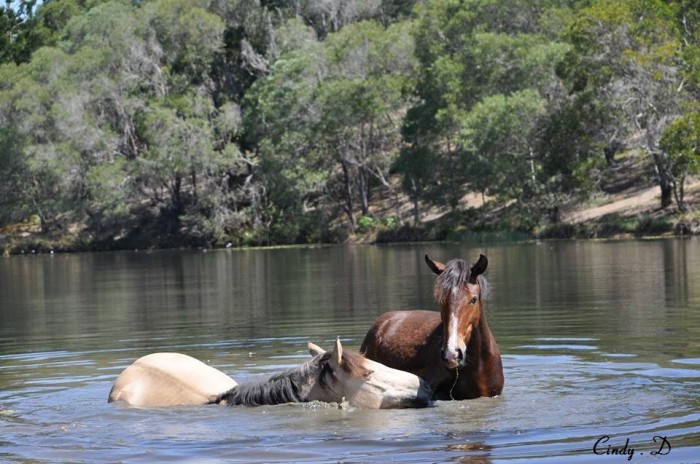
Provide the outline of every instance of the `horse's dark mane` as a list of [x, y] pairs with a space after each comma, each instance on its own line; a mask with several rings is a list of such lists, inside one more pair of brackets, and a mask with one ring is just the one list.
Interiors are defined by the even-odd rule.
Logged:
[[[439, 304], [443, 305], [447, 303], [451, 297], [453, 288], [464, 288], [470, 277], [472, 266], [466, 261], [462, 259], [455, 259], [448, 262], [444, 270], [436, 279], [434, 290], [434, 295]], [[480, 287], [481, 293], [480, 297], [482, 300], [488, 298], [488, 283], [483, 275], [478, 275], [477, 281]]]
[[270, 405], [304, 401], [303, 394], [304, 382], [307, 378], [319, 376], [322, 367], [321, 356], [316, 356], [307, 362], [297, 367], [275, 375], [263, 382], [242, 383], [219, 395], [215, 402], [225, 401], [229, 405], [244, 405], [249, 406]]
[[[314, 357], [302, 365], [272, 376], [268, 380], [261, 382], [242, 383], [219, 395], [213, 402], [218, 403], [224, 401], [230, 405], [260, 406], [308, 401], [307, 396], [310, 389], [317, 380], [322, 388], [327, 389], [331, 386], [326, 378], [328, 373], [332, 373], [329, 364], [331, 353], [327, 352]], [[364, 368], [362, 355], [349, 351], [344, 351], [341, 366], [344, 370], [354, 376], [361, 376], [365, 377], [371, 373]]]

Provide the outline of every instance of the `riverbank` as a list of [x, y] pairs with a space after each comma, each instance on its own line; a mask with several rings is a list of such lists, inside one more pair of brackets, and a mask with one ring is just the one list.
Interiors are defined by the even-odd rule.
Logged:
[[[388, 227], [380, 222], [350, 237], [348, 241], [361, 243], [445, 240], [463, 241], [475, 236], [488, 236], [496, 240], [526, 239], [609, 238], [629, 238], [700, 235], [700, 178], [688, 178], [685, 184], [685, 199], [689, 210], [682, 214], [674, 204], [661, 209], [660, 188], [640, 171], [634, 179], [623, 184], [612, 176], [601, 190], [589, 198], [569, 201], [560, 209], [557, 222], [542, 218], [534, 227], [529, 224], [529, 218], [524, 218], [515, 205], [497, 208], [479, 195], [469, 194], [463, 197], [458, 208], [452, 211], [435, 208], [427, 210], [418, 226], [408, 225]], [[378, 216], [390, 214], [389, 206], [374, 209]], [[398, 202], [407, 208], [409, 201]], [[404, 217], [408, 215], [408, 211], [402, 211]]]
[[693, 178], [686, 182], [685, 195], [688, 211], [684, 213], [679, 212], [675, 205], [664, 208], [660, 208], [660, 190], [658, 186], [644, 186], [628, 189], [615, 194], [597, 196], [586, 203], [577, 205], [563, 212], [561, 227], [553, 226], [543, 232], [545, 238], [559, 235], [575, 237], [607, 237], [620, 235], [627, 236], [700, 235], [700, 213], [695, 209], [700, 203], [700, 179]]
[[[454, 241], [467, 241], [477, 236], [500, 240], [583, 238], [622, 238], [700, 235], [700, 177], [686, 180], [685, 193], [689, 211], [681, 214], [675, 205], [660, 209], [660, 188], [642, 179], [621, 188], [612, 188], [610, 192], [601, 191], [584, 201], [573, 201], [561, 208], [558, 222], [542, 221], [532, 226], [525, 222], [514, 206], [495, 208], [489, 199], [473, 193], [464, 195], [457, 209], [425, 208], [417, 225], [410, 223], [412, 204], [404, 194], [377, 194], [371, 208], [372, 216], [360, 218], [358, 229], [353, 233], [333, 232], [329, 243], [382, 243], [449, 240]], [[63, 252], [101, 251], [127, 249], [170, 248], [161, 244], [150, 243], [143, 238], [136, 242], [106, 241], [97, 237], [80, 224], [42, 235], [38, 218], [34, 217], [23, 222], [0, 228], [0, 251], [3, 255]], [[232, 243], [223, 243], [218, 246], [237, 246]]]

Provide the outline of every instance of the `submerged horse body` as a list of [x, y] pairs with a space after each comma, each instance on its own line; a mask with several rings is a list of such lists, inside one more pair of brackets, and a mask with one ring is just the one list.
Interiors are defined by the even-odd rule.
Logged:
[[342, 348], [341, 342], [337, 339], [333, 351], [327, 352], [312, 343], [307, 346], [313, 358], [301, 365], [271, 377], [263, 382], [239, 384], [222, 372], [186, 355], [175, 353], [157, 353], [141, 358], [122, 372], [115, 382], [107, 401], [122, 401], [137, 407], [208, 404], [246, 405], [251, 406], [313, 401], [338, 402], [347, 401], [351, 406], [363, 408], [394, 408], [427, 406], [432, 393], [427, 383], [415, 375], [388, 367]]
[[452, 260], [445, 264], [432, 260], [426, 255], [425, 260], [431, 270], [438, 275], [434, 290], [435, 297], [440, 306], [440, 312], [418, 310], [412, 311], [396, 311], [383, 314], [374, 323], [364, 338], [360, 352], [369, 358], [394, 368], [414, 373], [427, 381], [434, 391], [434, 399], [469, 399], [485, 396], [496, 396], [502, 392], [504, 381], [502, 365], [499, 348], [487, 322], [483, 309], [483, 300], [487, 291], [487, 284], [482, 274], [487, 268], [487, 259], [483, 254], [474, 266], [461, 259]]
[[210, 402], [212, 396], [233, 387], [238, 383], [223, 372], [192, 357], [179, 353], [162, 352], [149, 354], [136, 360], [121, 373], [115, 381], [108, 396], [108, 402], [122, 402], [138, 407], [151, 407], [206, 404]]

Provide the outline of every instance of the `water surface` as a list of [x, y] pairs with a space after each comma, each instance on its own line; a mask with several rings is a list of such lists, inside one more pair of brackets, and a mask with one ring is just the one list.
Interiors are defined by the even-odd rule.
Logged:
[[[0, 258], [0, 460], [8, 462], [388, 462], [503, 462], [611, 462], [632, 461], [699, 462], [700, 443], [700, 239], [681, 240], [588, 242], [575, 241], [492, 245], [431, 244], [243, 250], [104, 253]], [[328, 348], [338, 334], [347, 348], [357, 349], [375, 316], [392, 309], [437, 309], [431, 294], [434, 278], [422, 259], [426, 252], [439, 261], [459, 256], [474, 261], [481, 252], [489, 257], [490, 300], [486, 304], [487, 318], [503, 352], [506, 386], [501, 397], [457, 402], [438, 402], [429, 409], [384, 411], [353, 410], [317, 403], [250, 408], [182, 407], [148, 410], [132, 409], [105, 403], [113, 379], [136, 358], [155, 351], [177, 351], [192, 355], [224, 371], [239, 381], [294, 366], [307, 359], [307, 339]], [[594, 444], [599, 454], [627, 445], [624, 456], [594, 454]]]

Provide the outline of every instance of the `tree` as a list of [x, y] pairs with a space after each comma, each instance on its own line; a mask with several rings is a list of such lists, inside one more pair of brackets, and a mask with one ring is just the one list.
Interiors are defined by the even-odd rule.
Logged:
[[[35, 52], [32, 61], [16, 69], [3, 67], [9, 77], [0, 92], [0, 106], [6, 116], [3, 126], [12, 130], [12, 150], [4, 167], [22, 178], [22, 204], [40, 216], [45, 229], [60, 222], [84, 221], [99, 234], [123, 236], [135, 222], [153, 220], [169, 239], [206, 243], [223, 240], [235, 220], [232, 190], [236, 185], [230, 180], [239, 156], [235, 138], [240, 129], [240, 111], [233, 102], [214, 107], [208, 71], [222, 43], [223, 24], [217, 17], [200, 8], [165, 0], [139, 7], [116, 1], [103, 2], [70, 20], [65, 27], [61, 49], [45, 47]], [[151, 200], [151, 214], [143, 214], [144, 199]]]
[[568, 74], [573, 90], [587, 99], [602, 102], [621, 110], [616, 121], [622, 137], [638, 132], [642, 134], [643, 148], [652, 160], [661, 193], [661, 207], [671, 205], [674, 180], [670, 167], [668, 153], [663, 152], [659, 145], [661, 135], [666, 125], [681, 113], [682, 102], [688, 97], [684, 89], [683, 80], [678, 66], [679, 36], [672, 9], [665, 3], [655, 0], [638, 0], [624, 3], [600, 0], [581, 10], [570, 29], [569, 38], [574, 47], [569, 62], [573, 71]]
[[545, 113], [545, 100], [535, 91], [527, 89], [507, 95], [499, 94], [485, 98], [474, 106], [461, 123], [462, 127], [459, 134], [460, 153], [464, 162], [465, 177], [476, 191], [500, 196], [505, 200], [515, 198], [521, 203], [534, 194], [538, 186], [539, 161], [534, 151], [538, 143], [537, 130], [541, 119]]
[[16, 222], [25, 218], [29, 214], [25, 208], [26, 190], [25, 182], [28, 177], [23, 159], [24, 139], [13, 128], [2, 125], [0, 129], [0, 144], [3, 148], [0, 152], [0, 174], [3, 180], [0, 184], [0, 224], [7, 222]]
[[676, 203], [681, 212], [687, 211], [687, 206], [685, 199], [684, 185], [686, 176], [690, 173], [700, 173], [700, 113], [689, 113], [671, 122], [665, 129], [660, 140], [660, 147], [667, 156], [668, 165], [666, 169], [671, 173], [673, 181], [673, 192]]
[[403, 91], [412, 66], [410, 47], [411, 42], [406, 25], [385, 28], [372, 21], [348, 26], [320, 43], [313, 31], [293, 19], [278, 31], [277, 58], [272, 61], [270, 75], [257, 81], [252, 87], [247, 100], [246, 134], [260, 154], [270, 201], [276, 217], [270, 218], [270, 228], [282, 221], [289, 227], [294, 217], [302, 218], [330, 197], [343, 209], [352, 230], [356, 227], [355, 209], [359, 208], [363, 214], [369, 214], [369, 190], [373, 182], [382, 182], [388, 185], [387, 176], [399, 139], [399, 126], [404, 105]]
[[208, 11], [209, 1], [194, 2], [182, 0], [155, 0], [144, 5], [142, 13], [147, 27], [154, 35], [163, 53], [161, 64], [168, 73], [169, 81], [168, 94], [182, 94], [187, 92], [189, 86], [211, 86], [209, 79], [209, 70], [223, 46], [224, 22], [219, 16]]
[[[420, 19], [416, 31], [416, 52], [419, 62], [416, 101], [404, 120], [403, 137], [409, 148], [402, 153], [402, 168], [417, 167], [430, 163], [432, 170], [410, 169], [409, 175], [410, 195], [414, 198], [431, 199], [457, 207], [467, 184], [482, 192], [490, 188], [500, 191], [508, 183], [517, 185], [527, 179], [533, 182], [531, 172], [539, 172], [530, 165], [530, 172], [525, 178], [491, 179], [485, 175], [496, 153], [517, 153], [533, 162], [540, 142], [532, 127], [527, 128], [528, 154], [519, 153], [524, 148], [517, 135], [507, 131], [523, 129], [512, 121], [479, 120], [475, 115], [486, 116], [485, 109], [506, 108], [513, 103], [518, 108], [525, 100], [538, 101], [535, 115], [517, 113], [527, 121], [536, 124], [546, 108], [547, 112], [556, 111], [558, 99], [563, 92], [555, 73], [555, 67], [568, 50], [568, 45], [554, 40], [548, 28], [553, 19], [542, 15], [549, 2], [523, 3], [517, 2], [432, 0], [419, 10]], [[495, 138], [493, 150], [477, 136], [482, 131]], [[466, 162], [468, 169], [458, 168], [460, 160]], [[506, 147], [510, 143], [519, 143], [513, 147]], [[493, 130], [492, 124], [503, 131]], [[425, 161], [413, 158], [427, 157]]]
[[259, 164], [256, 169], [265, 186], [264, 194], [257, 197], [257, 205], [254, 209], [254, 220], [268, 236], [268, 240], [295, 241], [313, 232], [302, 230], [307, 217], [311, 215], [322, 193], [327, 174], [322, 153], [319, 149], [314, 132], [320, 116], [320, 109], [315, 97], [316, 88], [327, 73], [325, 51], [317, 39], [314, 31], [293, 18], [278, 30], [276, 47], [278, 55], [271, 65], [270, 74], [257, 80], [246, 95], [245, 134], [247, 145], [253, 147]]
[[10, 179], [14, 179], [17, 189], [13, 196], [16, 201], [15, 218], [35, 214], [39, 215], [43, 231], [47, 232], [59, 224], [58, 219], [68, 205], [83, 194], [82, 170], [79, 156], [72, 141], [61, 137], [59, 122], [69, 124], [69, 121], [61, 121], [57, 119], [60, 106], [58, 90], [66, 83], [67, 56], [58, 50], [43, 47], [35, 53], [32, 61], [19, 66], [5, 65], [0, 68], [0, 82], [4, 83], [0, 97], [1, 125], [8, 143], [4, 156], [7, 163], [3, 167], [11, 171]]
[[193, 229], [201, 228], [200, 224], [183, 224], [183, 218], [197, 212], [202, 200], [220, 194], [216, 191], [222, 185], [215, 181], [225, 169], [226, 157], [214, 150], [212, 143], [214, 139], [209, 122], [214, 109], [194, 96], [188, 98], [178, 98], [164, 104], [152, 103], [145, 111], [140, 122], [139, 132], [143, 138], [146, 147], [133, 165], [133, 177], [143, 195], [150, 199], [158, 217], [165, 221], [166, 231], [172, 237], [185, 236], [198, 236], [205, 240], [213, 238], [200, 231], [195, 234]]
[[392, 26], [386, 29], [374, 22], [362, 22], [345, 28], [327, 39], [325, 43], [329, 58], [330, 76], [320, 84], [318, 95], [322, 113], [318, 135], [326, 150], [333, 155], [340, 171], [327, 190], [336, 198], [347, 216], [352, 229], [356, 228], [355, 208], [357, 203], [363, 216], [369, 215], [369, 200], [370, 186], [376, 181], [391, 189], [387, 179], [389, 170], [396, 155], [400, 136], [400, 120], [406, 106], [404, 91], [413, 69], [413, 61], [407, 50], [412, 44], [406, 26]]
[[80, 13], [77, 0], [55, 0], [47, 2], [39, 2], [35, 0], [20, 0], [18, 1], [6, 1], [6, 6], [0, 6], [0, 63], [11, 62], [18, 64], [29, 62], [33, 52], [44, 46], [55, 46], [63, 29], [72, 17]]

